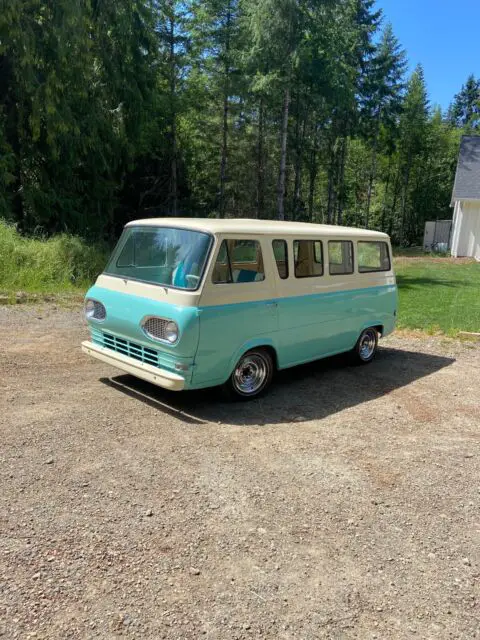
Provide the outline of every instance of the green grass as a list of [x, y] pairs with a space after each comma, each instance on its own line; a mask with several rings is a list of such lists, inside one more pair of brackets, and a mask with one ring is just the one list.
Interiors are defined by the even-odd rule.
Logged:
[[440, 331], [445, 334], [455, 336], [459, 331], [480, 332], [480, 264], [456, 262], [446, 260], [440, 261], [419, 258], [415, 260], [395, 260], [395, 266], [399, 291], [399, 304], [398, 327], [406, 329], [418, 329], [432, 333]]
[[83, 294], [103, 268], [106, 262], [107, 254], [103, 248], [89, 244], [77, 237], [63, 234], [50, 239], [28, 238], [21, 236], [14, 227], [0, 220], [0, 293], [8, 296], [17, 292], [49, 294]]
[[414, 247], [409, 247], [393, 246], [392, 248], [394, 257], [416, 257], [423, 256], [423, 257], [431, 255], [422, 248], [418, 246]]
[[394, 257], [449, 257], [449, 253], [443, 252], [439, 252], [427, 251], [423, 249], [424, 248], [419, 246], [411, 247], [407, 247], [393, 246], [392, 248]]

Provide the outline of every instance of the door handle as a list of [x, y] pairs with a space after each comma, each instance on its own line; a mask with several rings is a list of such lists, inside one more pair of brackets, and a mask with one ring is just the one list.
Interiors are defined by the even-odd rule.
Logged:
[[274, 308], [278, 307], [278, 303], [276, 302], [267, 302], [266, 301], [265, 306], [272, 308]]

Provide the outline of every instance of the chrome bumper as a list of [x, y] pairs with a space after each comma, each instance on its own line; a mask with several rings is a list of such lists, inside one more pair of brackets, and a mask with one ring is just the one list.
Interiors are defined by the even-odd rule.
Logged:
[[83, 352], [114, 367], [118, 368], [130, 374], [164, 388], [173, 391], [180, 391], [184, 389], [185, 385], [185, 379], [179, 375], [164, 369], [160, 369], [148, 364], [145, 364], [133, 358], [124, 355], [107, 348], [95, 344], [89, 341], [84, 341], [81, 346]]

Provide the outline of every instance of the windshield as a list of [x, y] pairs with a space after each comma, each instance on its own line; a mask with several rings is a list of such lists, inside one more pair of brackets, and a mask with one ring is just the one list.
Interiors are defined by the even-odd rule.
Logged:
[[105, 270], [105, 274], [188, 290], [194, 290], [198, 288], [208, 256], [212, 238], [208, 234], [196, 231], [164, 227], [143, 226], [126, 228]]

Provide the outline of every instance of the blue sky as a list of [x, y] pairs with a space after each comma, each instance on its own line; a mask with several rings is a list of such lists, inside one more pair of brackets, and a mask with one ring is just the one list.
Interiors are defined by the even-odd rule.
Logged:
[[385, 21], [391, 22], [395, 33], [407, 53], [410, 71], [420, 62], [424, 67], [431, 105], [438, 104], [446, 110], [454, 95], [459, 92], [470, 73], [474, 73], [476, 77], [480, 77], [480, 0], [377, 0], [377, 7], [383, 9]]

